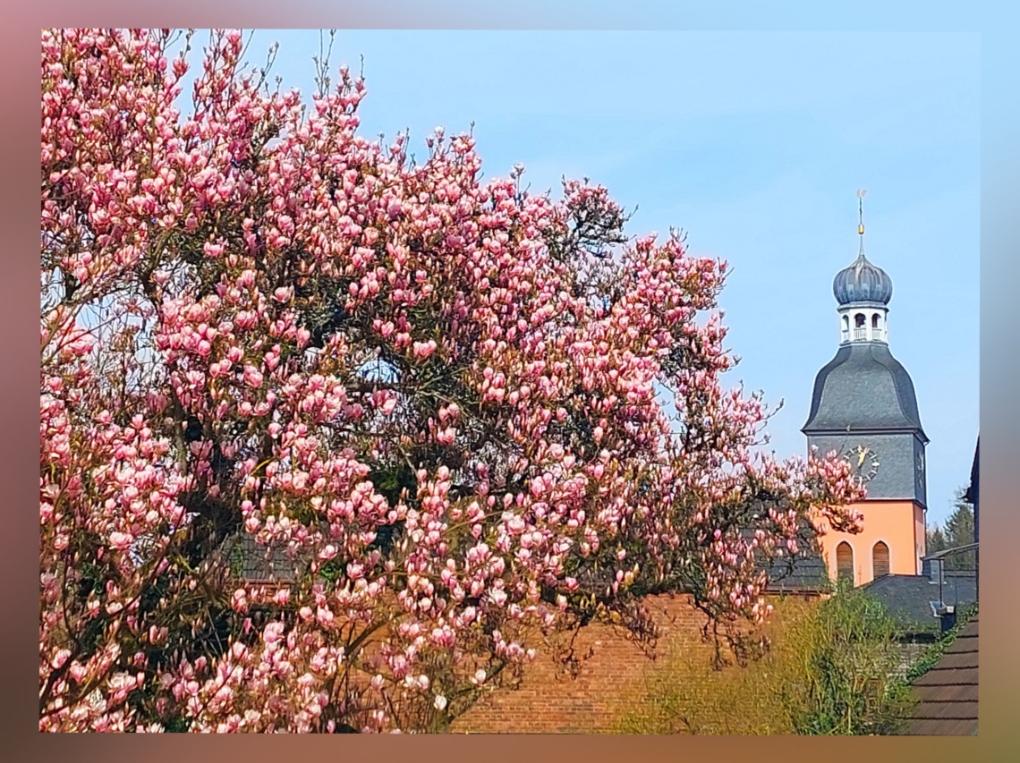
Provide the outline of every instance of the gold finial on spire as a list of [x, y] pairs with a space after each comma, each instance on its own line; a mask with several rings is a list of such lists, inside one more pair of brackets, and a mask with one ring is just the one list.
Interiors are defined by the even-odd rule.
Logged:
[[858, 232], [860, 239], [859, 254], [863, 256], [863, 238], [865, 229], [863, 222], [863, 199], [866, 193], [866, 189], [858, 189], [857, 194], [859, 201], [859, 219]]

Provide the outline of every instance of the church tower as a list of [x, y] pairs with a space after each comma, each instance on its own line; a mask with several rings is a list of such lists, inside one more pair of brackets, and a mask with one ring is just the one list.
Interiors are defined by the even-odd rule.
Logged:
[[863, 215], [861, 201], [860, 247], [857, 259], [834, 277], [833, 290], [838, 306], [839, 344], [835, 357], [817, 373], [808, 420], [802, 429], [810, 447], [817, 447], [819, 456], [834, 450], [843, 455], [866, 482], [867, 499], [853, 506], [863, 517], [857, 534], [834, 532], [823, 526], [822, 549], [831, 578], [849, 578], [858, 586], [884, 574], [919, 574], [921, 557], [925, 554], [925, 521], [926, 499], [925, 447], [928, 441], [921, 424], [913, 384], [905, 368], [892, 356], [889, 347], [888, 305], [893, 294], [891, 277], [865, 257]]

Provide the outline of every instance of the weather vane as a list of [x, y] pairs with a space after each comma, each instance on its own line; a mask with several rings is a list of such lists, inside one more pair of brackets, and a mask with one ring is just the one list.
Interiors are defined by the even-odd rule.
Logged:
[[863, 217], [863, 199], [866, 193], [866, 189], [858, 189], [857, 194], [859, 201], [859, 218], [858, 233], [860, 237], [860, 245], [859, 254], [863, 256], [863, 239], [865, 228], [864, 230]]

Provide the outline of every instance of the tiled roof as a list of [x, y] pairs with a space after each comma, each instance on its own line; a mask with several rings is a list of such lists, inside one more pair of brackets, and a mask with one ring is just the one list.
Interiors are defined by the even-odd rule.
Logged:
[[909, 735], [976, 735], [978, 723], [978, 618], [976, 617], [964, 627], [936, 665], [913, 682], [913, 692], [918, 701], [912, 710], [904, 730]]
[[245, 582], [254, 583], [284, 584], [295, 582], [303, 563], [289, 554], [284, 546], [277, 544], [267, 546], [258, 544], [248, 532], [239, 532], [226, 540], [221, 548], [227, 559], [232, 574]]
[[820, 554], [814, 551], [804, 554], [799, 554], [791, 559], [787, 558], [775, 559], [767, 567], [769, 578], [768, 590], [775, 592], [817, 592], [827, 590], [830, 585], [827, 568]]
[[[774, 593], [814, 593], [830, 590], [831, 582], [817, 541], [813, 541], [807, 548], [803, 547], [794, 555], [785, 554], [783, 549], [777, 550], [777, 556], [769, 561], [763, 554], [757, 554], [756, 563], [758, 570], [764, 570], [768, 576], [768, 591]], [[744, 539], [749, 540], [755, 532], [751, 529], [741, 530]]]
[[[295, 581], [308, 560], [294, 557], [281, 545], [264, 546], [256, 542], [252, 536], [242, 531], [228, 538], [220, 548], [227, 559], [231, 573], [239, 579], [251, 583], [289, 584]], [[792, 556], [773, 559], [770, 563], [760, 558], [758, 562], [759, 569], [766, 569], [769, 577], [768, 591], [772, 592], [809, 593], [827, 590], [829, 582], [826, 566], [816, 547]], [[607, 571], [606, 583], [611, 582], [611, 571]]]
[[[939, 587], [926, 576], [912, 575], [887, 575], [875, 579], [862, 587], [864, 591], [883, 602], [891, 615], [903, 626], [914, 633], [937, 632], [940, 626], [939, 620], [933, 613], [929, 602], [939, 599]], [[945, 604], [955, 606], [958, 612], [976, 601], [976, 584], [974, 572], [945, 571], [942, 589], [942, 599]]]

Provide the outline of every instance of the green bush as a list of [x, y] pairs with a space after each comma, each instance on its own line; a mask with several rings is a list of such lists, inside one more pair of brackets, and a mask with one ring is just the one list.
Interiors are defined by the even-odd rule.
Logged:
[[830, 598], [819, 603], [787, 598], [779, 602], [769, 631], [770, 645], [763, 655], [743, 665], [730, 665], [718, 670], [698, 654], [667, 654], [662, 667], [647, 680], [645, 696], [620, 719], [619, 730], [628, 733], [673, 733], [747, 735], [782, 734], [823, 734], [862, 735], [895, 733], [911, 702], [909, 688], [898, 675], [901, 671], [897, 627], [880, 602], [847, 587], [838, 587]]
[[796, 733], [860, 735], [895, 733], [910, 702], [909, 687], [898, 677], [900, 658], [898, 646], [899, 629], [880, 602], [859, 591], [840, 587], [831, 598], [821, 603], [815, 616], [795, 624], [793, 638], [802, 642], [807, 652], [804, 686], [790, 691], [794, 710], [792, 723]]

